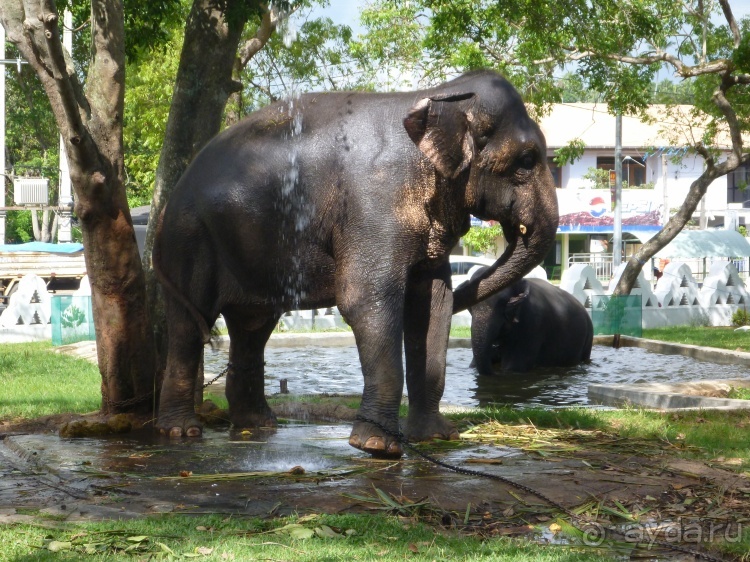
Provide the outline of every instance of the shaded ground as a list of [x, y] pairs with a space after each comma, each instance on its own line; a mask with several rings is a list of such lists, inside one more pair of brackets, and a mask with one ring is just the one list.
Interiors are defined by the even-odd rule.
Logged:
[[[406, 515], [419, 515], [439, 524], [462, 527], [467, 522], [467, 531], [494, 534], [526, 534], [532, 531], [529, 525], [550, 524], [558, 511], [542, 499], [505, 483], [454, 473], [410, 455], [400, 462], [374, 460], [347, 445], [349, 423], [306, 424], [292, 421], [276, 430], [234, 436], [226, 429], [209, 429], [200, 441], [170, 441], [149, 431], [102, 438], [63, 439], [50, 430], [62, 421], [60, 416], [16, 426], [0, 426], [0, 523], [47, 519], [71, 521], [137, 517], [155, 513], [209, 513], [266, 517], [291, 513], [393, 511]], [[525, 485], [559, 503], [605, 525], [640, 522], [641, 528], [663, 525], [657, 535], [667, 539], [675, 523], [708, 530], [709, 523], [716, 537], [736, 537], [737, 524], [750, 520], [750, 484], [745, 476], [697, 461], [679, 459], [679, 450], [663, 443], [617, 439], [597, 432], [540, 430], [531, 426], [501, 426], [492, 434], [465, 433], [461, 446], [433, 446], [428, 449], [442, 461], [497, 475]], [[349, 418], [352, 412], [344, 398], [307, 405], [295, 402], [283, 407], [299, 418]], [[670, 539], [700, 550], [704, 535], [696, 541]]]

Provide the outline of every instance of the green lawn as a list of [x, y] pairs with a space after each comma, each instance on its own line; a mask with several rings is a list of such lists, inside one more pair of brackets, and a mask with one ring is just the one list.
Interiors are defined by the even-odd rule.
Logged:
[[[53, 528], [23, 524], [0, 526], [0, 561], [35, 560], [89, 560], [175, 558], [196, 558], [208, 560], [256, 559], [273, 560], [371, 560], [384, 559], [437, 560], [510, 560], [569, 561], [606, 559], [610, 552], [568, 544], [540, 545], [523, 538], [493, 537], [489, 540], [422, 523], [416, 519], [379, 515], [375, 516], [329, 515], [300, 521], [290, 518], [267, 520], [170, 515], [125, 522], [100, 522]], [[750, 411], [716, 411], [664, 413], [632, 409], [609, 411], [578, 408], [556, 410], [503, 408], [452, 416], [462, 430], [500, 432], [500, 441], [525, 428], [543, 432], [551, 442], [568, 439], [574, 429], [592, 430], [597, 434], [616, 437], [659, 454], [668, 447], [671, 455], [689, 457], [739, 472], [750, 471]], [[0, 345], [0, 422], [66, 412], [88, 412], [98, 409], [100, 377], [94, 363], [57, 354], [48, 343]], [[721, 328], [680, 328], [672, 330], [648, 330], [645, 337], [735, 349], [750, 335]], [[746, 533], [742, 542], [726, 545], [725, 554], [742, 554], [750, 551], [750, 533]], [[272, 529], [292, 524], [276, 535]], [[469, 335], [458, 331], [458, 337]]]
[[736, 331], [734, 327], [705, 327], [678, 326], [672, 327], [642, 330], [644, 338], [694, 345], [741, 351], [750, 351], [750, 332]]
[[11, 420], [70, 412], [83, 413], [98, 410], [101, 404], [100, 384], [101, 380], [97, 366], [86, 360], [55, 353], [50, 342], [37, 342], [24, 344], [0, 344], [0, 420]]
[[147, 560], [195, 559], [208, 561], [245, 560], [332, 562], [346, 560], [373, 561], [387, 560], [440, 561], [481, 561], [554, 562], [595, 561], [609, 558], [603, 549], [562, 546], [541, 546], [525, 540], [500, 537], [487, 540], [421, 524], [413, 520], [381, 515], [329, 515], [279, 519], [265, 521], [235, 517], [166, 515], [128, 521], [78, 524], [65, 531], [26, 525], [0, 526], [0, 561]]

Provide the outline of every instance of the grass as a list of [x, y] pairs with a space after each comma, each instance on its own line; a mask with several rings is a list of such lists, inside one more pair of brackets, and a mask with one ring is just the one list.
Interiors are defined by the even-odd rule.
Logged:
[[0, 561], [51, 561], [86, 560], [198, 558], [205, 561], [254, 560], [335, 561], [340, 560], [378, 561], [382, 560], [455, 561], [487, 560], [556, 562], [593, 561], [607, 559], [600, 549], [538, 545], [527, 540], [500, 537], [487, 540], [436, 529], [411, 520], [379, 515], [329, 515], [276, 519], [269, 521], [233, 517], [168, 515], [128, 521], [77, 524], [65, 530], [18, 524], [0, 527]]
[[[45, 527], [27, 524], [0, 526], [0, 560], [79, 560], [85, 553], [88, 560], [149, 558], [196, 557], [207, 560], [258, 559], [287, 560], [393, 559], [432, 560], [527, 560], [554, 561], [601, 560], [606, 553], [593, 549], [583, 550], [577, 546], [536, 544], [527, 538], [494, 537], [490, 541], [394, 516], [324, 515], [316, 519], [281, 518], [268, 520], [172, 515], [121, 522], [101, 522], [70, 525], [48, 519]], [[493, 439], [521, 448], [528, 447], [529, 439], [542, 432], [547, 443], [575, 443], [577, 451], [591, 451], [600, 435], [603, 443], [615, 441], [641, 454], [684, 456], [737, 471], [750, 470], [750, 411], [700, 411], [665, 413], [634, 409], [606, 410], [575, 408], [557, 410], [500, 408], [452, 416], [461, 429], [484, 439]], [[3, 345], [0, 349], [1, 420], [36, 417], [55, 413], [92, 411], [100, 405], [98, 368], [87, 361], [53, 353], [49, 343]], [[750, 535], [740, 543], [726, 546], [744, 553], [750, 546]], [[271, 530], [291, 524], [295, 525], [275, 535]], [[314, 534], [319, 527], [320, 534], [304, 540], [293, 537]], [[589, 430], [587, 441], [575, 430]]]
[[451, 337], [460, 338], [471, 338], [471, 330], [469, 326], [463, 327], [451, 327], [450, 334]]
[[735, 470], [750, 470], [750, 410], [703, 410], [672, 412], [663, 412], [639, 409], [603, 410], [587, 408], [571, 408], [556, 410], [531, 409], [493, 408], [470, 414], [453, 415], [454, 420], [465, 428], [477, 424], [499, 423], [513, 425], [530, 425], [537, 428], [567, 430], [586, 430], [603, 432], [623, 439], [642, 442], [651, 441], [655, 446], [668, 445], [677, 456], [705, 460]]
[[728, 398], [735, 399], [750, 400], [750, 388], [744, 387], [732, 387], [729, 392]]
[[0, 344], [0, 388], [2, 388], [2, 398], [0, 402], [0, 420], [12, 420], [34, 418], [46, 415], [70, 412], [85, 413], [99, 409], [101, 402], [100, 386], [101, 380], [97, 366], [86, 360], [51, 352], [53, 349], [50, 342], [37, 342], [20, 344]]
[[672, 327], [642, 330], [644, 338], [671, 342], [739, 351], [750, 351], [750, 332], [739, 331], [735, 332], [735, 327], [705, 327], [676, 326]]

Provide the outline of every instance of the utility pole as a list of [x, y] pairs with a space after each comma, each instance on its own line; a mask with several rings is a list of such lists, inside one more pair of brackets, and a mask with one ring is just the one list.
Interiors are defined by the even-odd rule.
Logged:
[[[0, 187], [0, 208], [6, 205], [6, 183], [5, 148], [5, 66], [3, 63], [0, 67], [0, 182], [2, 185]], [[6, 212], [0, 209], [0, 244], [4, 244], [6, 240]], [[6, 36], [4, 27], [0, 24], [0, 59], [5, 59], [5, 44]]]
[[[6, 186], [7, 182], [5, 153], [6, 141], [6, 93], [5, 66], [8, 64], [15, 64], [20, 74], [21, 64], [28, 64], [19, 58], [14, 60], [6, 59], [5, 43], [6, 35], [4, 27], [0, 24], [0, 208], [5, 207], [6, 201]], [[6, 240], [6, 209], [0, 209], [0, 244], [4, 244]]]
[[616, 129], [615, 158], [615, 165], [614, 218], [613, 251], [613, 273], [618, 268], [622, 261], [622, 161], [622, 114], [618, 108], [616, 115]]
[[662, 225], [666, 225], [669, 220], [670, 216], [668, 196], [667, 183], [667, 156], [664, 154], [661, 155], [662, 167], [662, 175], [663, 197], [663, 202]]
[[[58, 221], [58, 243], [72, 242], [72, 231], [71, 226], [72, 206], [73, 202], [72, 195], [72, 184], [70, 176], [68, 161], [63, 138], [60, 135], [59, 166], [59, 195], [58, 204], [61, 209]], [[63, 18], [63, 45], [68, 51], [72, 58], [72, 31], [73, 23], [71, 10], [65, 10]]]

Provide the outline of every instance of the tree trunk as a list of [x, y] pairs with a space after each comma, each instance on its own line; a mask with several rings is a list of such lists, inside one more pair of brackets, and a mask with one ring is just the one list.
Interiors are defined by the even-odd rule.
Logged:
[[259, 2], [250, 3], [239, 0], [228, 0], [222, 4], [209, 0], [194, 0], [186, 26], [185, 35], [164, 141], [157, 170], [143, 257], [143, 263], [147, 279], [147, 296], [152, 316], [157, 355], [158, 377], [162, 376], [166, 360], [166, 321], [161, 291], [152, 266], [152, 249], [159, 218], [176, 184], [193, 158], [221, 129], [223, 113], [230, 95], [241, 90], [241, 85], [232, 78], [243, 29], [254, 7], [259, 14], [261, 10]]
[[81, 222], [87, 271], [91, 285], [99, 369], [102, 376], [102, 413], [130, 412], [145, 413], [152, 410], [153, 374], [153, 342], [150, 332], [150, 320], [145, 301], [145, 282], [126, 199], [124, 183], [122, 129], [124, 74], [125, 64], [123, 7], [121, 0], [91, 0], [91, 57], [85, 91], [81, 86], [69, 54], [62, 48], [56, 8], [52, 0], [4, 0], [0, 5], [0, 18], [8, 36], [39, 76], [49, 99], [68, 154], [72, 182], [76, 198], [75, 210]]
[[616, 296], [623, 295], [629, 295], [644, 265], [657, 253], [674, 239], [691, 219], [696, 209], [711, 183], [718, 175], [717, 170], [713, 165], [709, 165], [701, 176], [692, 183], [686, 197], [678, 211], [658, 233], [644, 244], [634, 255], [629, 258], [616, 287], [612, 294]]

